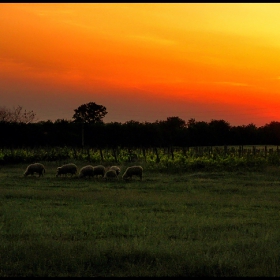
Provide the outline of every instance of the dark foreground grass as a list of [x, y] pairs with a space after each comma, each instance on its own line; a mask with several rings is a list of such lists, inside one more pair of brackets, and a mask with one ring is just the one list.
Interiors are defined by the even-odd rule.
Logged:
[[0, 170], [0, 276], [136, 276], [269, 276], [280, 276], [280, 177], [279, 168], [268, 169], [264, 172], [193, 172], [177, 174], [165, 174], [145, 171], [142, 183], [136, 179], [131, 182], [72, 178], [55, 178], [56, 164], [48, 164], [48, 171], [43, 178], [33, 177], [23, 178], [24, 165], [2, 166]]

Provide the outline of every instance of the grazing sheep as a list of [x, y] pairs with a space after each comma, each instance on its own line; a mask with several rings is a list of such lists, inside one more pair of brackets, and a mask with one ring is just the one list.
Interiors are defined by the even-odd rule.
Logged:
[[102, 178], [103, 176], [104, 178], [105, 172], [106, 171], [104, 166], [102, 165], [97, 165], [99, 166], [94, 166], [94, 176], [98, 177], [100, 174]]
[[122, 177], [125, 180], [129, 178], [132, 179], [133, 174], [135, 176], [139, 176], [140, 180], [142, 180], [142, 178], [143, 168], [140, 166], [131, 166], [133, 167], [128, 167]]
[[119, 179], [118, 176], [117, 172], [115, 170], [109, 169], [105, 174], [104, 178], [107, 180], [110, 179], [115, 179], [115, 178]]
[[105, 174], [105, 167], [101, 165], [96, 166], [88, 165], [81, 168], [79, 175], [80, 178], [88, 176], [89, 177], [98, 177], [100, 174], [103, 178]]
[[120, 174], [120, 168], [117, 166], [112, 166], [108, 169], [110, 170], [114, 170], [116, 172], [117, 176]]
[[63, 165], [62, 166], [57, 168], [57, 172], [56, 177], [61, 175], [63, 174], [68, 175], [66, 174], [70, 173], [72, 177], [73, 175], [77, 174], [78, 170], [77, 166], [75, 164], [71, 163]]
[[39, 163], [33, 163], [35, 164], [30, 164], [26, 169], [24, 173], [24, 175], [25, 177], [29, 175], [34, 175], [34, 173], [38, 173], [40, 178], [41, 175], [42, 177], [44, 172], [45, 174], [45, 168], [43, 164]]
[[85, 166], [80, 169], [79, 176], [80, 178], [85, 177], [93, 177], [94, 175], [94, 167], [92, 165], [89, 165]]

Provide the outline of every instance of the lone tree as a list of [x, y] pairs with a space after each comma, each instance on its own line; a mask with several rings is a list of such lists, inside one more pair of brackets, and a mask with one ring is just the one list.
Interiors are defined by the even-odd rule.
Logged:
[[87, 123], [92, 123], [103, 122], [103, 120], [102, 120], [105, 116], [107, 114], [106, 107], [97, 104], [93, 102], [89, 102], [89, 103], [81, 105], [77, 109], [73, 110], [75, 111], [75, 114], [73, 116], [74, 122]]
[[106, 107], [97, 104], [93, 102], [88, 102], [90, 103], [84, 104], [75, 109], [75, 113], [73, 116], [74, 122], [78, 123], [82, 123], [82, 147], [84, 147], [84, 125], [87, 124], [97, 123], [99, 122], [103, 123], [102, 117], [103, 119], [107, 113], [106, 108]]

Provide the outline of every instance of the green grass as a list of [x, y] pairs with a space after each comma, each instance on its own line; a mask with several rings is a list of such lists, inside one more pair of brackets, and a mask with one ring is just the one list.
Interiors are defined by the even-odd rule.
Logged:
[[[280, 276], [280, 179], [278, 167], [269, 168], [263, 171], [209, 172], [191, 172], [167, 174], [144, 169], [143, 182], [135, 178], [132, 182], [73, 178], [67, 177], [55, 178], [57, 163], [44, 163], [48, 171], [43, 178], [22, 176], [27, 165], [21, 164], [0, 167], [0, 277], [15, 276], [123, 276], [245, 276]], [[126, 166], [122, 166], [122, 174]]]

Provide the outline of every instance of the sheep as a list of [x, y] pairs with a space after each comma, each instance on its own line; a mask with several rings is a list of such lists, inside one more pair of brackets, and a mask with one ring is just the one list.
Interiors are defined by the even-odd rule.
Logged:
[[33, 177], [34, 173], [38, 173], [40, 178], [41, 175], [42, 177], [44, 172], [45, 174], [45, 168], [43, 164], [39, 163], [33, 163], [35, 164], [30, 164], [26, 169], [24, 173], [24, 175], [25, 177], [31, 174]]
[[105, 167], [102, 165], [96, 165], [98, 166], [94, 166], [94, 176], [98, 177], [100, 174], [103, 178], [105, 174]]
[[139, 176], [140, 180], [142, 180], [142, 178], [143, 168], [140, 166], [130, 166], [132, 167], [128, 167], [122, 177], [125, 180], [129, 178], [130, 178], [131, 180], [133, 175], [138, 176]]
[[88, 165], [83, 167], [82, 167], [80, 171], [79, 176], [80, 178], [88, 176], [89, 177], [98, 177], [100, 174], [103, 178], [105, 174], [105, 167], [101, 165], [96, 166]]
[[62, 174], [68, 175], [66, 174], [70, 173], [72, 177], [73, 175], [77, 174], [78, 170], [77, 166], [75, 164], [71, 163], [63, 165], [61, 167], [57, 167], [57, 170], [56, 177], [60, 176]]
[[114, 169], [109, 169], [105, 174], [104, 179], [109, 180], [107, 179], [112, 179], [116, 178], [119, 179], [118, 176], [117, 171], [113, 170]]
[[80, 169], [79, 176], [80, 178], [88, 176], [89, 177], [93, 177], [94, 175], [94, 167], [92, 165], [88, 165], [86, 166], [85, 166]]
[[120, 174], [120, 168], [117, 166], [112, 166], [108, 169], [110, 170], [114, 170], [116, 172], [117, 176]]

